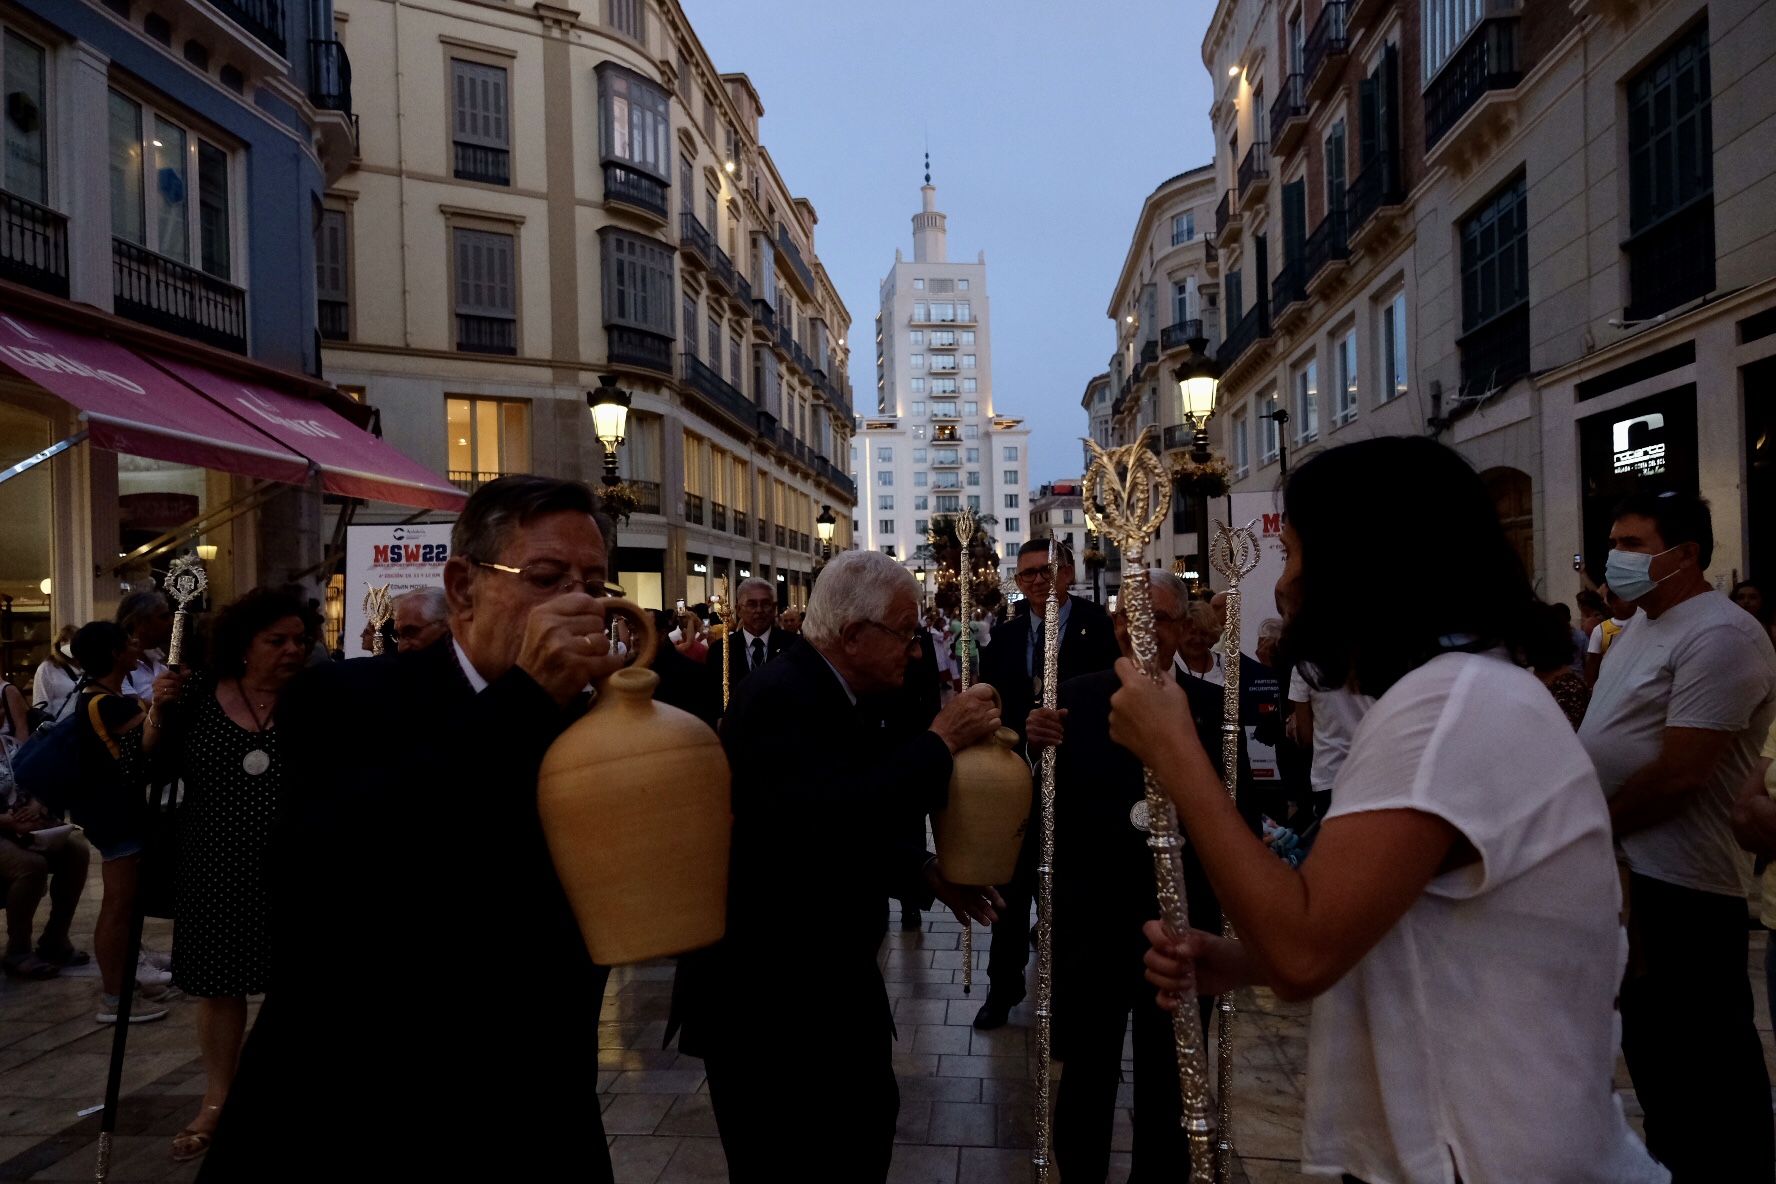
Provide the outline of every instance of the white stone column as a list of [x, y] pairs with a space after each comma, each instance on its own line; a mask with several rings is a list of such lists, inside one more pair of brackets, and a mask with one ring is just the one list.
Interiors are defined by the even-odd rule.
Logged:
[[52, 127], [56, 198], [68, 219], [70, 298], [110, 313], [113, 308], [112, 253], [108, 139], [108, 57], [84, 43], [77, 43], [57, 57], [57, 101], [52, 108]]

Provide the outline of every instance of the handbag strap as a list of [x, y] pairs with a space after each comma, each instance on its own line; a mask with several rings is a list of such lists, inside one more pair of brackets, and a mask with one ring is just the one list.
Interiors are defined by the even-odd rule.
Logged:
[[104, 693], [92, 695], [88, 701], [87, 710], [89, 721], [95, 734], [105, 746], [113, 760], [120, 760], [122, 756], [121, 747], [108, 731], [102, 719], [101, 703], [112, 695]]

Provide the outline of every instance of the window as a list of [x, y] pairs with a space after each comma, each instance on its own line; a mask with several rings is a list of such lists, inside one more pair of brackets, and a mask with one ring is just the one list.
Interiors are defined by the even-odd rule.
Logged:
[[965, 459], [967, 463], [974, 464], [979, 463], [980, 459], [980, 449], [976, 447], [965, 448]]
[[921, 494], [914, 497], [914, 510], [919, 511], [929, 510], [929, 495]]
[[1019, 503], [1020, 495], [1015, 493], [1003, 494], [1003, 500], [1004, 508], [1011, 509], [1015, 509], [1019, 508]]
[[966, 354], [962, 356], [962, 368], [967, 369], [975, 369], [977, 366], [977, 356], [973, 354]]
[[[200, 266], [204, 272], [225, 280], [231, 278], [230, 163], [227, 152], [155, 111], [115, 91], [109, 93], [110, 171], [113, 235], [180, 262]], [[8, 97], [8, 146], [12, 145], [13, 99]], [[189, 201], [190, 177], [197, 175], [198, 202]], [[7, 39], [8, 66], [14, 41]], [[9, 187], [13, 161], [7, 160]], [[193, 260], [193, 243], [198, 244], [197, 258]]]
[[[947, 372], [956, 370], [957, 361], [955, 355], [944, 355], [940, 354], [931, 356], [930, 367], [933, 371]], [[915, 355], [915, 357], [922, 357], [922, 355]]]
[[957, 343], [957, 335], [955, 331], [945, 330], [933, 330], [930, 335], [930, 344], [935, 347], [954, 347]]
[[1277, 395], [1274, 385], [1263, 397], [1260, 403], [1262, 409], [1260, 415], [1262, 424], [1261, 459], [1264, 463], [1270, 463], [1278, 458], [1280, 442], [1277, 422], [1274, 416], [1277, 409]]
[[895, 524], [893, 519], [882, 519], [878, 521], [878, 533], [892, 535], [895, 531]]
[[894, 484], [894, 472], [891, 470], [878, 470], [876, 475], [878, 480], [876, 482], [879, 487], [891, 488]]
[[934, 302], [930, 305], [931, 315], [931, 320], [939, 322], [953, 322], [956, 318], [956, 305], [952, 302]]
[[470, 489], [505, 474], [529, 472], [531, 468], [528, 404], [518, 401], [464, 397], [446, 398], [447, 420], [447, 458], [450, 480]]
[[979, 434], [979, 426], [975, 424], [965, 424], [962, 433], [964, 439], [977, 439]]
[[891, 446], [880, 446], [877, 450], [877, 461], [880, 463], [892, 463], [893, 459], [893, 451]]
[[978, 470], [971, 470], [966, 473], [966, 484], [977, 488], [980, 484], [980, 474]]
[[1422, 9], [1424, 78], [1428, 83], [1451, 57], [1466, 37], [1482, 20], [1489, 6], [1485, 0], [1424, 0]]
[[1019, 482], [1019, 470], [1003, 470], [1001, 484], [1016, 487]]
[[516, 311], [515, 240], [512, 234], [461, 228], [453, 228], [456, 347], [457, 351], [511, 355], [517, 352]]
[[1018, 446], [1004, 446], [1002, 449], [1002, 460], [1011, 462], [1015, 462], [1019, 460], [1019, 452], [1020, 450]]
[[917, 370], [925, 368], [925, 355], [921, 353], [914, 353], [909, 356], [909, 368]]
[[947, 377], [936, 377], [930, 380], [930, 389], [932, 394], [957, 394], [957, 382], [955, 378]]
[[[601, 114], [602, 158], [648, 174], [664, 185], [670, 181], [670, 105], [666, 92], [637, 75], [606, 62], [598, 71]], [[632, 0], [639, 6], [642, 0]]]
[[606, 22], [611, 29], [635, 41], [645, 44], [647, 35], [647, 8], [645, 0], [606, 0]]
[[979, 495], [967, 495], [967, 501], [969, 508], [977, 511], [981, 509], [981, 499]]
[[1008, 533], [1018, 533], [1020, 530], [1020, 519], [1014, 516], [1005, 518], [1005, 529]]
[[1345, 122], [1340, 120], [1333, 124], [1324, 142], [1325, 208], [1331, 216], [1343, 217], [1347, 189], [1346, 166], [1347, 151]]
[[960, 496], [953, 494], [944, 494], [936, 496], [936, 508], [938, 513], [957, 513], [960, 508]]
[[913, 281], [913, 288], [921, 291], [925, 289], [925, 280], [922, 278], [915, 278]]
[[1235, 479], [1246, 477], [1250, 470], [1248, 413], [1243, 405], [1232, 415], [1228, 429], [1227, 450]]
[[4, 35], [4, 53], [0, 65], [0, 92], [6, 95], [4, 130], [4, 190], [40, 204], [48, 203], [45, 143], [46, 103], [46, 55], [44, 49], [7, 29]]
[[1525, 179], [1521, 176], [1505, 185], [1460, 223], [1463, 333], [1457, 343], [1461, 350], [1463, 386], [1475, 384], [1484, 390], [1506, 385], [1529, 370], [1528, 245]]
[[923, 416], [925, 413], [925, 403], [922, 401], [914, 401], [911, 405], [911, 414], [917, 416]]
[[1194, 211], [1187, 211], [1173, 216], [1171, 226], [1171, 245], [1176, 246], [1192, 241], [1195, 237]]
[[970, 283], [968, 279], [965, 278], [956, 280], [957, 290], [962, 291], [969, 291]]
[[1406, 310], [1405, 295], [1401, 292], [1395, 295], [1382, 306], [1379, 317], [1380, 327], [1381, 388], [1378, 402], [1385, 403], [1406, 393], [1408, 384]]
[[700, 357], [699, 341], [697, 327], [699, 318], [696, 301], [688, 295], [682, 299], [682, 323], [684, 327], [684, 344], [686, 351], [693, 357]]
[[[708, 364], [713, 372], [719, 377], [722, 371], [723, 337], [723, 328], [718, 320], [711, 318], [707, 321], [708, 341]], [[692, 323], [687, 321], [687, 332]]]
[[324, 209], [317, 229], [316, 254], [317, 328], [324, 340], [347, 340], [350, 336], [348, 252], [348, 225], [346, 212], [338, 209]]
[[1063, 524], [1069, 525], [1074, 523], [1073, 514], [1073, 510], [1069, 509], [1063, 509]]
[[960, 344], [964, 346], [974, 346], [976, 343], [976, 332], [973, 330], [964, 330], [960, 332]]
[[971, 309], [971, 305], [969, 301], [960, 301], [957, 306], [957, 318], [962, 321], [970, 323], [973, 319]]
[[963, 377], [960, 381], [960, 389], [962, 393], [978, 393], [978, 379], [975, 377]]
[[892, 511], [894, 508], [894, 496], [890, 494], [884, 494], [878, 496], [878, 510], [885, 511]]
[[909, 340], [911, 345], [917, 347], [923, 347], [925, 339], [925, 331], [921, 330], [912, 330], [909, 334]]
[[923, 464], [927, 463], [928, 451], [926, 448], [915, 448], [913, 451], [913, 464]]
[[928, 534], [929, 519], [920, 518], [915, 520], [915, 534], [920, 537], [924, 537]]
[[510, 139], [507, 71], [501, 67], [453, 58], [450, 63], [452, 79], [454, 175], [457, 179], [500, 185], [510, 184]]
[[978, 403], [971, 401], [965, 401], [963, 407], [964, 416], [971, 417], [978, 415]]
[[[914, 377], [909, 380], [909, 388], [911, 393], [918, 394], [924, 393], [926, 380], [921, 377]], [[923, 414], [922, 408], [914, 411], [914, 414]], [[921, 404], [915, 404], [915, 408], [921, 408]]]
[[917, 322], [925, 322], [929, 320], [927, 313], [927, 304], [923, 301], [914, 302], [913, 311], [913, 320]]
[[1357, 416], [1359, 402], [1356, 331], [1352, 328], [1344, 333], [1335, 346], [1336, 372], [1336, 403], [1334, 417], [1335, 426], [1346, 424]]
[[1187, 281], [1173, 284], [1173, 324], [1180, 324], [1190, 319], [1189, 315], [1191, 284]]
[[1293, 414], [1297, 432], [1297, 442], [1303, 444], [1317, 440], [1319, 425], [1317, 393], [1317, 361], [1310, 360], [1295, 374], [1295, 406]]
[[915, 488], [923, 488], [928, 486], [928, 473], [923, 470], [916, 470], [913, 475]]
[[1630, 304], [1626, 319], [1646, 319], [1714, 290], [1715, 261], [1710, 63], [1707, 22], [1702, 21], [1635, 77], [1627, 85], [1630, 239], [1624, 245], [1629, 257]]
[[654, 239], [607, 228], [601, 231], [605, 324], [626, 326], [664, 337], [674, 336], [672, 302], [674, 295], [672, 252]]

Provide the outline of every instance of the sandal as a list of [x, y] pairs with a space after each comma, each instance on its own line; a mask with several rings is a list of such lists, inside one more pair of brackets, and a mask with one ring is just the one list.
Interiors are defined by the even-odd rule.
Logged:
[[60, 967], [29, 953], [4, 958], [4, 968], [7, 973], [17, 977], [34, 980], [44, 980], [59, 975]]
[[[214, 1128], [202, 1131], [187, 1126], [173, 1138], [171, 1146], [171, 1158], [173, 1162], [186, 1162], [199, 1158], [209, 1150], [214, 1136]], [[207, 1105], [203, 1108], [207, 1111], [219, 1111], [221, 1107]]]

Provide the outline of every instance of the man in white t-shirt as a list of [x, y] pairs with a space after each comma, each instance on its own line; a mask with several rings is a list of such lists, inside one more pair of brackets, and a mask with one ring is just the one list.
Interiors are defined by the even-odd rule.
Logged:
[[1374, 702], [1374, 698], [1343, 688], [1318, 689], [1297, 666], [1291, 675], [1288, 695], [1291, 707], [1289, 738], [1299, 744], [1311, 743], [1312, 755], [1310, 783], [1316, 817], [1323, 817], [1331, 800], [1331, 791], [1350, 749], [1358, 727]]
[[1769, 1181], [1776, 1170], [1776, 1124], [1772, 1123], [1769, 1079], [1753, 1018], [1744, 884], [1750, 861], [1735, 840], [1730, 819], [1734, 802], [1776, 715], [1776, 650], [1759, 623], [1710, 586], [1705, 573], [1714, 545], [1708, 504], [1694, 494], [1637, 494], [1619, 507], [1611, 531], [1608, 582], [1614, 594], [1642, 610], [1610, 647], [1579, 736], [1598, 770], [1619, 849], [1629, 868], [1630, 969], [1620, 995], [1624, 1053], [1646, 1120], [1647, 1145], [1679, 1181]]

